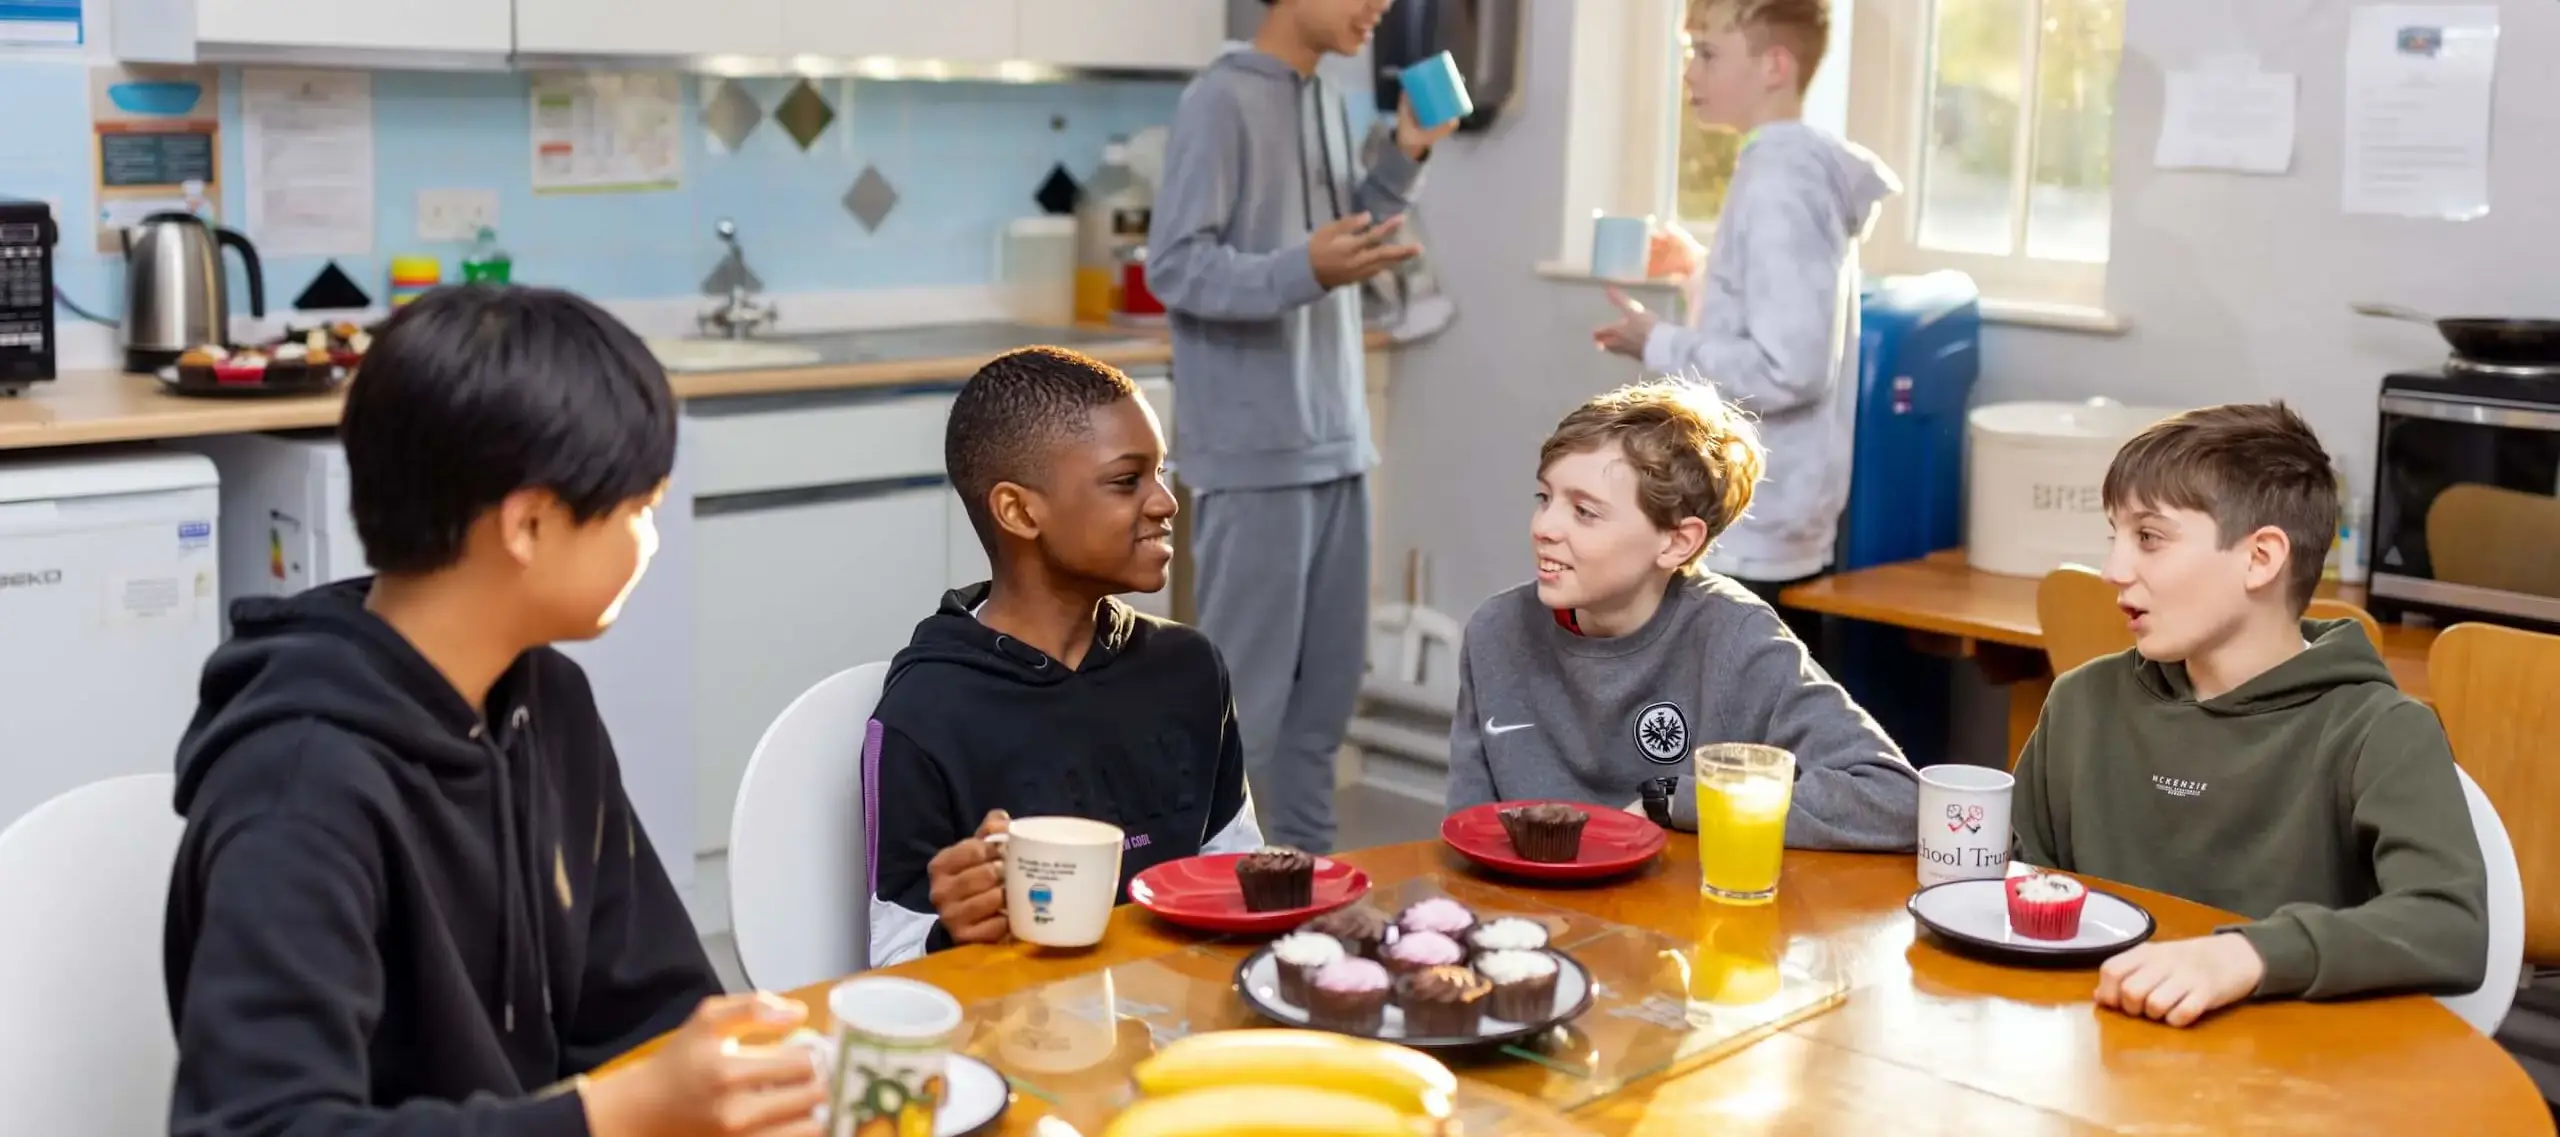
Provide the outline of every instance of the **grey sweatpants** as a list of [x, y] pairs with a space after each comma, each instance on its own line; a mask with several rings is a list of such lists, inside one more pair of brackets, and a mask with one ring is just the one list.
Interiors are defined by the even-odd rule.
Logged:
[[1199, 628], [1218, 647], [1230, 672], [1244, 761], [1265, 838], [1312, 852], [1331, 852], [1334, 835], [1333, 794], [1336, 762], [1365, 672], [1370, 569], [1369, 500], [1365, 476], [1310, 486], [1197, 493], [1193, 534]]

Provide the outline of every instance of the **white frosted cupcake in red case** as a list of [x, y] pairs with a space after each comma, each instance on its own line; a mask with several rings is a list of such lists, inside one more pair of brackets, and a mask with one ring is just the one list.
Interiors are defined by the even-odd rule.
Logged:
[[2067, 940], [2077, 935], [2087, 897], [2086, 889], [2077, 880], [2057, 874], [2029, 873], [2009, 877], [2006, 881], [2008, 922], [2012, 931], [2027, 938], [2043, 940]]

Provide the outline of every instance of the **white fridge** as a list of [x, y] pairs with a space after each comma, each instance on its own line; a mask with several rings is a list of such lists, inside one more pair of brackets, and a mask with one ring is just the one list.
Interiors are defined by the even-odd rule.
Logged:
[[62, 792], [111, 776], [172, 771], [177, 744], [193, 712], [201, 667], [218, 640], [217, 479], [215, 466], [200, 456], [155, 450], [12, 458], [0, 464], [0, 675], [0, 829]]
[[[677, 889], [689, 890], [694, 874], [695, 771], [692, 696], [694, 539], [691, 503], [682, 459], [656, 520], [661, 543], [646, 575], [607, 634], [591, 641], [558, 645], [586, 671], [617, 754], [628, 794]], [[345, 453], [332, 435], [325, 433], [222, 435], [178, 443], [209, 455], [222, 472], [223, 602], [250, 595], [286, 595], [369, 572], [351, 514]]]

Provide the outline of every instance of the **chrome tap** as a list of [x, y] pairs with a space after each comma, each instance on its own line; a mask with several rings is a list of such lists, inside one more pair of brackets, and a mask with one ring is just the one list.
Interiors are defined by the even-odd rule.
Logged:
[[778, 320], [778, 312], [772, 304], [756, 298], [746, 286], [748, 275], [744, 253], [736, 238], [736, 226], [730, 218], [722, 218], [715, 227], [716, 236], [727, 246], [726, 260], [730, 271], [728, 295], [721, 304], [698, 316], [698, 323], [705, 335], [741, 341]]

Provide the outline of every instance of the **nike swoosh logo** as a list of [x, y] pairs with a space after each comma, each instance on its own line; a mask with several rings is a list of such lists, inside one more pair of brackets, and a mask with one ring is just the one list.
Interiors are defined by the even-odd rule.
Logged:
[[1497, 725], [1493, 719], [1488, 718], [1485, 723], [1485, 731], [1490, 736], [1498, 736], [1529, 728], [1535, 725], [1534, 723], [1522, 723], [1506, 725]]

